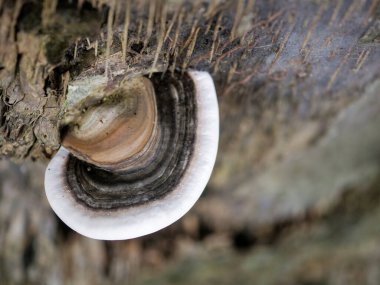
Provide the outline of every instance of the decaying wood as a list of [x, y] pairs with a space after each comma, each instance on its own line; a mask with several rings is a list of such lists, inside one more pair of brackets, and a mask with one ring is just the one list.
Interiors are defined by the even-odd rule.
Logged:
[[[378, 243], [380, 144], [380, 2], [376, 0], [303, 1], [299, 0], [273, 1], [142, 1], [132, 0], [74, 1], [2, 0], [0, 8], [0, 155], [24, 163], [22, 167], [2, 160], [0, 167], [0, 284], [24, 284], [59, 283], [86, 284], [91, 273], [91, 284], [141, 284], [208, 284], [215, 282], [250, 284], [376, 284], [380, 282]], [[214, 174], [204, 196], [192, 212], [178, 223], [158, 234], [134, 241], [109, 243], [88, 240], [73, 233], [54, 218], [43, 195], [43, 167], [36, 171], [26, 159], [47, 160], [60, 146], [60, 129], [66, 102], [65, 95], [72, 81], [97, 75], [106, 76], [111, 85], [115, 77], [160, 71], [180, 72], [186, 69], [208, 70], [214, 78], [220, 103], [221, 137], [219, 154]]]

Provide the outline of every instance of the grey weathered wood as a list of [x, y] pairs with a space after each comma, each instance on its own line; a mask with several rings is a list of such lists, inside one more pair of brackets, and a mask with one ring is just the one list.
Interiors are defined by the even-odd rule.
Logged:
[[[239, 1], [233, 1], [226, 9], [220, 41], [225, 47], [218, 50], [209, 64], [212, 35], [199, 34], [194, 50], [187, 63], [178, 57], [178, 66], [212, 71], [219, 97], [221, 120], [221, 140], [217, 165], [206, 193], [194, 209], [180, 222], [157, 234], [133, 241], [110, 243], [88, 240], [72, 232], [55, 219], [43, 194], [43, 166], [24, 162], [27, 157], [42, 160], [52, 155], [59, 145], [58, 121], [64, 101], [63, 93], [67, 82], [80, 76], [86, 65], [95, 61], [94, 49], [81, 49], [89, 37], [93, 44], [102, 29], [107, 35], [106, 14], [84, 5], [80, 13], [76, 5], [60, 4], [54, 9], [54, 1], [17, 1], [5, 0], [0, 2], [0, 154], [24, 163], [18, 165], [1, 160], [0, 183], [0, 284], [68, 284], [125, 284], [126, 279], [131, 283], [186, 284], [218, 282], [248, 284], [376, 284], [380, 282], [378, 244], [378, 210], [380, 163], [379, 130], [380, 98], [379, 1], [372, 0], [304, 1], [298, 0], [276, 1], [256, 1], [252, 10], [245, 10], [239, 28], [245, 36], [229, 42]], [[144, 56], [137, 55], [128, 63], [137, 68], [144, 69], [144, 57], [151, 64], [157, 47], [155, 41]], [[180, 31], [184, 39], [191, 37], [191, 25], [187, 24]], [[106, 44], [99, 38], [99, 50], [106, 53]], [[129, 27], [138, 26], [137, 17], [134, 13]], [[122, 23], [119, 29], [115, 28], [116, 38], [124, 33]], [[110, 53], [122, 48], [115, 41]], [[162, 55], [157, 64], [166, 63]], [[247, 254], [241, 255], [238, 249], [244, 249]], [[31, 15], [43, 15], [41, 20]], [[202, 22], [199, 27], [206, 28], [206, 23]]]

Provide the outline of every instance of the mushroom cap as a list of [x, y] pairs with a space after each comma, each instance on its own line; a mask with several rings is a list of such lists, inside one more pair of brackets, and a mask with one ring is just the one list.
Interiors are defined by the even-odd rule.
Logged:
[[155, 232], [175, 222], [191, 209], [202, 193], [207, 184], [212, 172], [216, 158], [219, 135], [219, 113], [216, 93], [212, 78], [207, 72], [189, 71], [188, 75], [193, 80], [196, 104], [195, 113], [196, 120], [195, 137], [193, 143], [193, 150], [186, 167], [179, 180], [167, 194], [152, 200], [127, 207], [112, 209], [101, 208], [96, 210], [83, 203], [78, 202], [68, 182], [67, 175], [67, 169], [72, 155], [66, 148], [62, 147], [48, 165], [45, 176], [45, 189], [48, 200], [55, 213], [72, 229], [85, 236], [96, 239], [109, 240], [119, 240], [135, 238]]

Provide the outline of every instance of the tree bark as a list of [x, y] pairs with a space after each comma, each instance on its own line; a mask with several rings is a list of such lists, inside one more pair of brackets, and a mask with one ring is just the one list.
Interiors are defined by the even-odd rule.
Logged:
[[[209, 284], [213, 282], [220, 284], [378, 284], [380, 280], [379, 230], [380, 144], [380, 3], [376, 0], [300, 1], [189, 1], [178, 10], [179, 0], [165, 6], [162, 1], [156, 2], [153, 25], [148, 21], [153, 2], [131, 1], [127, 46], [124, 46], [126, 7], [124, 1], [64, 1], [0, 0], [0, 155], [7, 159], [0, 162], [0, 284], [126, 284]], [[204, 195], [192, 211], [176, 224], [156, 234], [132, 241], [104, 242], [86, 239], [73, 232], [57, 219], [49, 208], [43, 192], [43, 165], [60, 146], [62, 121], [67, 89], [72, 81], [106, 73], [109, 78], [121, 72], [126, 76], [163, 69], [169, 72], [194, 69], [210, 71], [215, 82], [220, 106], [221, 126], [220, 148], [214, 173]], [[9, 159], [22, 163], [16, 166]]]

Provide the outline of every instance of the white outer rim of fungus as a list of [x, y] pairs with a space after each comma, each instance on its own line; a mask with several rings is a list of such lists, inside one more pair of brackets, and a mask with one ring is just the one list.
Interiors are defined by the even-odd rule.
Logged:
[[67, 162], [69, 153], [63, 146], [48, 165], [45, 175], [45, 191], [50, 205], [59, 218], [72, 229], [85, 236], [96, 239], [107, 240], [119, 240], [130, 239], [146, 235], [157, 231], [170, 225], [185, 215], [200, 197], [210, 178], [216, 159], [219, 136], [219, 114], [217, 98], [214, 83], [209, 73], [205, 72], [192, 71], [188, 73], [195, 84], [197, 105], [197, 127], [193, 153], [187, 169], [176, 188], [163, 198], [143, 205], [115, 210], [92, 210], [77, 202], [70, 193], [71, 191], [65, 181], [65, 166]]

